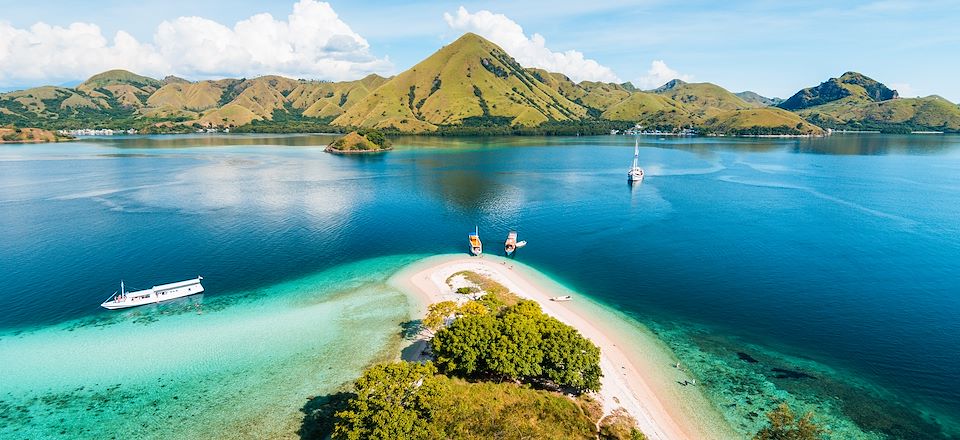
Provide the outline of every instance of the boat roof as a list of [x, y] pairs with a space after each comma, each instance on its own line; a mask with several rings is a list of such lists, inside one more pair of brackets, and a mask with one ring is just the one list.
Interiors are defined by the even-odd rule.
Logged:
[[200, 283], [199, 277], [194, 279], [172, 283], [154, 286], [152, 290], [160, 290], [169, 289], [187, 286]]

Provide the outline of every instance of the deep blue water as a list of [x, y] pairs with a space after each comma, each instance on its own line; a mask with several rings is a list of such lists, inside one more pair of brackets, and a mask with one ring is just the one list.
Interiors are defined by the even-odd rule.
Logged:
[[917, 406], [960, 415], [960, 390], [955, 387], [960, 358], [960, 136], [845, 135], [824, 139], [642, 139], [641, 161], [648, 178], [640, 186], [628, 187], [624, 176], [632, 155], [632, 140], [623, 137], [442, 139], [409, 137], [397, 139], [398, 150], [377, 157], [339, 157], [321, 152], [328, 136], [218, 136], [93, 139], [67, 144], [0, 147], [0, 330], [44, 326], [99, 313], [98, 304], [116, 290], [120, 279], [137, 288], [203, 274], [208, 297], [271, 285], [345, 263], [383, 255], [447, 253], [465, 250], [466, 233], [478, 225], [489, 250], [497, 249], [510, 228], [530, 243], [516, 257], [582, 292], [649, 322], [681, 322], [705, 326], [718, 334], [814, 360], [862, 376]]

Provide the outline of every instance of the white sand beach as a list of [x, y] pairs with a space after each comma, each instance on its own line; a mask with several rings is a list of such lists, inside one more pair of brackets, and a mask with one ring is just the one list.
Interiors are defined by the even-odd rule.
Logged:
[[[685, 386], [681, 382], [696, 380], [684, 371], [675, 367], [676, 359], [652, 334], [641, 332], [639, 328], [535, 271], [512, 260], [495, 256], [472, 257], [457, 255], [445, 255], [425, 259], [403, 270], [391, 279], [392, 284], [411, 295], [416, 301], [414, 316], [425, 316], [428, 304], [465, 297], [454, 292], [445, 280], [459, 271], [472, 271], [491, 278], [522, 297], [537, 301], [544, 312], [577, 329], [601, 349], [602, 388], [598, 395], [608, 413], [621, 406], [637, 419], [640, 428], [650, 439], [729, 439], [738, 437], [711, 406], [695, 385]], [[549, 298], [563, 295], [573, 295], [573, 302], [554, 302]], [[421, 340], [414, 344], [416, 349], [421, 349], [425, 343]]]

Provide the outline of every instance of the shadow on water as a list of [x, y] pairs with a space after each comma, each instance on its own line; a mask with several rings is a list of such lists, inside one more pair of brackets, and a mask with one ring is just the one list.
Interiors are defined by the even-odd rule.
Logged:
[[[299, 410], [304, 414], [304, 418], [297, 433], [302, 440], [330, 439], [334, 425], [334, 415], [339, 411], [345, 410], [350, 399], [355, 398], [356, 394], [350, 391], [352, 384], [344, 384], [339, 391], [326, 395], [309, 397], [307, 403]], [[399, 325], [400, 330], [399, 334], [406, 341], [414, 341], [422, 327], [422, 319], [403, 321]], [[425, 341], [421, 340], [407, 346], [401, 352], [401, 359], [407, 361], [415, 361], [424, 349]]]
[[334, 424], [334, 416], [336, 412], [346, 409], [348, 401], [357, 395], [351, 392], [342, 391], [329, 394], [310, 398], [305, 405], [301, 408], [304, 418], [300, 428], [297, 432], [301, 440], [309, 440], [328, 439], [332, 435]]

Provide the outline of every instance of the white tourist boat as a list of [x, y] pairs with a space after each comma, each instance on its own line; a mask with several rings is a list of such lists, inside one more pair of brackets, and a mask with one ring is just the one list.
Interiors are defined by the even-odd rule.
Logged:
[[197, 278], [184, 281], [155, 286], [149, 289], [130, 292], [126, 291], [122, 280], [120, 290], [109, 299], [101, 304], [102, 307], [113, 310], [139, 306], [148, 304], [152, 304], [196, 294], [204, 292], [204, 289], [200, 282], [203, 278], [199, 276]]
[[555, 301], [559, 302], [566, 301], [571, 301], [573, 296], [569, 295], [565, 295], [563, 296], [558, 296], [550, 298], [551, 301]]
[[644, 173], [643, 169], [639, 167], [638, 162], [639, 152], [638, 139], [635, 139], [635, 150], [632, 168], [630, 170], [628, 173], [628, 182], [642, 182], [644, 177]]

